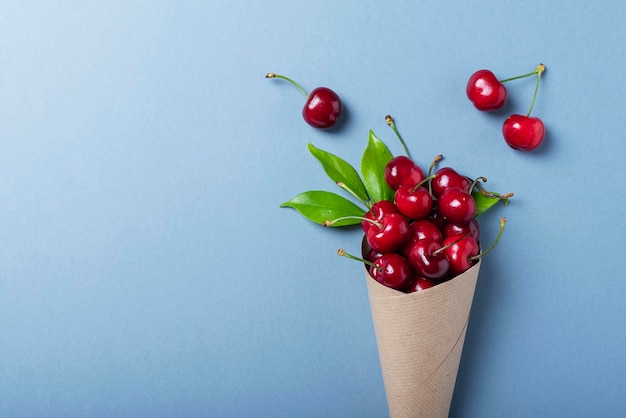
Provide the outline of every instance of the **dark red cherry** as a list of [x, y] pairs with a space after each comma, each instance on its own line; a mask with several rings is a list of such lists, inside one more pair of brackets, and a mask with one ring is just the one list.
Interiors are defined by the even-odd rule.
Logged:
[[398, 211], [407, 217], [412, 220], [417, 220], [425, 218], [430, 214], [433, 204], [433, 199], [428, 189], [422, 186], [417, 187], [408, 185], [402, 185], [396, 190], [394, 200]]
[[492, 71], [484, 69], [475, 72], [470, 76], [466, 88], [466, 92], [467, 96], [477, 109], [483, 111], [491, 111], [501, 108], [507, 100], [507, 88], [497, 78]]
[[303, 119], [310, 125], [316, 128], [323, 129], [328, 129], [335, 125], [342, 113], [343, 109], [342, 103], [338, 95], [332, 90], [326, 87], [318, 87], [311, 92], [302, 111]]
[[375, 223], [366, 233], [366, 239], [370, 247], [376, 251], [384, 254], [396, 252], [401, 249], [410, 238], [411, 233], [409, 223], [407, 219], [402, 215], [393, 213], [384, 216], [377, 226]]
[[415, 277], [415, 274], [411, 265], [406, 258], [398, 254], [391, 253], [389, 254], [385, 254], [376, 260], [369, 270], [372, 277], [373, 278], [380, 283], [388, 287], [398, 290], [403, 290], [408, 288], [412, 283]]
[[[382, 201], [375, 202], [369, 210], [365, 213], [364, 218], [370, 219], [379, 222], [381, 221], [384, 215], [394, 213], [399, 213], [399, 212], [396, 206], [393, 202], [386, 200], [380, 200]], [[364, 219], [361, 223], [363, 231], [366, 233], [370, 228], [373, 224], [365, 220]]]
[[427, 238], [441, 243], [443, 239], [442, 231], [438, 228], [436, 224], [431, 221], [427, 219], [423, 219], [415, 221], [410, 224], [411, 234], [411, 240], [416, 241]]
[[422, 291], [430, 288], [436, 285], [436, 282], [432, 280], [425, 278], [421, 277], [417, 277], [412, 284], [405, 292], [410, 293]]
[[468, 234], [478, 242], [480, 238], [480, 227], [478, 221], [474, 218], [467, 222], [456, 223], [454, 222], [447, 222], [443, 230], [443, 234], [447, 237], [448, 236], [456, 235], [459, 236]]
[[460, 174], [452, 168], [448, 167], [444, 167], [438, 170], [437, 170], [435, 178], [431, 181], [433, 196], [439, 197], [448, 187], [457, 187], [469, 193], [472, 183], [470, 179]]
[[265, 78], [279, 78], [287, 81], [295, 87], [306, 97], [306, 101], [302, 111], [302, 115], [306, 123], [318, 129], [327, 129], [334, 126], [343, 112], [343, 105], [338, 95], [332, 89], [325, 87], [319, 87], [315, 89], [309, 94], [297, 83], [293, 80], [285, 76], [274, 73], [267, 73]]
[[474, 263], [474, 259], [479, 253], [479, 247], [476, 241], [471, 236], [451, 236], [444, 239], [442, 246], [445, 247], [444, 251], [450, 263], [450, 273], [453, 275], [458, 275], [469, 269]]
[[385, 168], [384, 176], [387, 183], [391, 189], [396, 190], [402, 185], [414, 186], [421, 182], [425, 177], [422, 169], [411, 159], [405, 156], [397, 156], [388, 162]]
[[430, 239], [423, 239], [411, 244], [408, 254], [408, 259], [418, 275], [429, 279], [438, 280], [444, 278], [448, 272], [450, 267], [450, 263], [444, 251], [439, 251], [442, 247], [440, 243]]
[[468, 222], [475, 217], [477, 209], [476, 203], [471, 195], [467, 192], [456, 187], [450, 187], [445, 190], [439, 198], [438, 203], [438, 210], [445, 219], [450, 222]]
[[524, 151], [532, 151], [538, 148], [543, 142], [545, 135], [545, 126], [540, 118], [521, 115], [517, 114], [513, 114], [507, 118], [503, 124], [503, 135], [506, 142], [513, 149]]

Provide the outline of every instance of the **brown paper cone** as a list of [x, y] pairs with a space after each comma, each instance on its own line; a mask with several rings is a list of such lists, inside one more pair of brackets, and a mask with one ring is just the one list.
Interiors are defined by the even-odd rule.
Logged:
[[481, 261], [454, 279], [423, 291], [407, 294], [386, 287], [375, 281], [366, 270], [367, 285], [390, 417], [447, 417], [449, 412], [464, 341], [476, 283]]

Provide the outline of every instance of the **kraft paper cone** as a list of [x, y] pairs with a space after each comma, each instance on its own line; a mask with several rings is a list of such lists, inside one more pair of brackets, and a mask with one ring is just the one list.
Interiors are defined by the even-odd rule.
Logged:
[[469, 270], [449, 281], [423, 291], [407, 294], [388, 288], [375, 281], [366, 270], [367, 283], [373, 321], [388, 404], [390, 417], [447, 417], [451, 403], [480, 265], [480, 261]]

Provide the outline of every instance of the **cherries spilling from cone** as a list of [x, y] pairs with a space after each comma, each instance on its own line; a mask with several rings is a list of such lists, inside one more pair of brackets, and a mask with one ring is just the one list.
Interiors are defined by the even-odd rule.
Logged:
[[[500, 239], [506, 222], [506, 218], [501, 218], [499, 234], [491, 246], [481, 252], [480, 239], [480, 228], [476, 219], [477, 205], [471, 192], [482, 189], [477, 184], [487, 180], [482, 177], [473, 180], [449, 167], [441, 168], [430, 174], [443, 156], [436, 156], [428, 171], [428, 176], [424, 178], [424, 172], [408, 155], [391, 158], [385, 169], [385, 179], [389, 187], [395, 191], [394, 200], [382, 200], [375, 202], [360, 220], [367, 246], [362, 257], [353, 256], [340, 248], [339, 255], [360, 261], [366, 264], [372, 278], [384, 285], [407, 293], [425, 290], [459, 275], [471, 268], [478, 260], [494, 248]], [[388, 122], [397, 134], [392, 118], [388, 116]], [[326, 223], [327, 227], [345, 218], [340, 218]]]

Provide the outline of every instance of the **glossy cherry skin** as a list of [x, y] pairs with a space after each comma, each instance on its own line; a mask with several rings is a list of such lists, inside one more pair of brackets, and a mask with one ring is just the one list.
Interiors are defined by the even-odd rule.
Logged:
[[464, 222], [468, 222], [475, 217], [477, 209], [476, 203], [471, 195], [467, 192], [456, 187], [450, 187], [445, 190], [438, 200], [438, 209], [441, 214], [447, 221], [459, 223]]
[[506, 143], [513, 149], [524, 151], [533, 151], [541, 145], [545, 136], [545, 126], [540, 118], [514, 114], [507, 118], [503, 124], [502, 132]]
[[396, 252], [401, 249], [410, 238], [411, 233], [408, 221], [402, 214], [386, 214], [379, 223], [381, 227], [374, 225], [366, 232], [366, 239], [370, 247], [376, 251], [384, 254]]
[[343, 105], [338, 95], [331, 89], [324, 87], [318, 87], [311, 92], [302, 111], [303, 119], [310, 125], [319, 129], [325, 129], [333, 127], [343, 112]]
[[411, 234], [411, 240], [416, 241], [427, 238], [434, 240], [441, 243], [443, 239], [443, 233], [436, 224], [431, 221], [426, 219], [424, 219], [415, 221], [410, 224]]
[[478, 221], [474, 218], [467, 222], [458, 223], [452, 222], [447, 222], [443, 229], [443, 233], [446, 237], [449, 236], [455, 235], [459, 236], [468, 234], [478, 242], [480, 238], [480, 227]]
[[442, 247], [440, 243], [429, 239], [424, 239], [413, 243], [410, 247], [408, 254], [408, 259], [418, 275], [429, 279], [436, 280], [444, 278], [448, 272], [450, 267], [450, 263], [444, 251], [437, 253]]
[[[393, 202], [386, 200], [382, 200], [374, 203], [370, 209], [365, 213], [364, 218], [370, 219], [379, 222], [382, 220], [383, 216], [388, 214], [395, 213], [399, 213], [399, 212], [396, 206]], [[367, 232], [373, 224], [365, 220], [364, 219], [361, 223], [363, 231], [367, 234]]]
[[448, 167], [444, 167], [436, 171], [436, 176], [431, 182], [433, 194], [434, 196], [439, 197], [448, 187], [457, 187], [469, 193], [472, 182], [466, 177], [460, 174], [452, 168]]
[[384, 176], [387, 183], [391, 189], [396, 190], [402, 185], [414, 186], [421, 182], [425, 177], [422, 169], [411, 159], [405, 156], [397, 156], [388, 162], [385, 168]]
[[391, 253], [383, 255], [376, 260], [369, 270], [371, 276], [380, 283], [388, 287], [398, 290], [403, 290], [408, 288], [412, 283], [415, 277], [414, 271], [411, 265], [405, 257], [395, 253]]
[[439, 227], [429, 220], [425, 219], [421, 219], [413, 222], [410, 225], [411, 233], [411, 237], [400, 252], [407, 257], [413, 243], [423, 239], [431, 239], [439, 243], [442, 242], [444, 237], [442, 232]]
[[430, 214], [433, 204], [433, 200], [431, 195], [427, 188], [421, 186], [417, 187], [408, 185], [402, 185], [396, 190], [394, 200], [399, 212], [412, 220], [417, 220], [425, 218]]
[[462, 273], [470, 268], [474, 263], [473, 257], [477, 256], [479, 253], [479, 247], [476, 241], [469, 236], [450, 236], [445, 238], [442, 244], [443, 247], [449, 245], [444, 251], [450, 263], [450, 273], [455, 276]]
[[430, 288], [438, 284], [434, 281], [426, 278], [421, 277], [417, 277], [411, 285], [410, 287], [405, 290], [407, 293], [410, 293], [422, 291]]
[[466, 88], [466, 92], [467, 96], [477, 109], [481, 111], [490, 111], [498, 109], [502, 107], [506, 101], [508, 93], [506, 88], [491, 71], [483, 69], [476, 72], [470, 76]]

